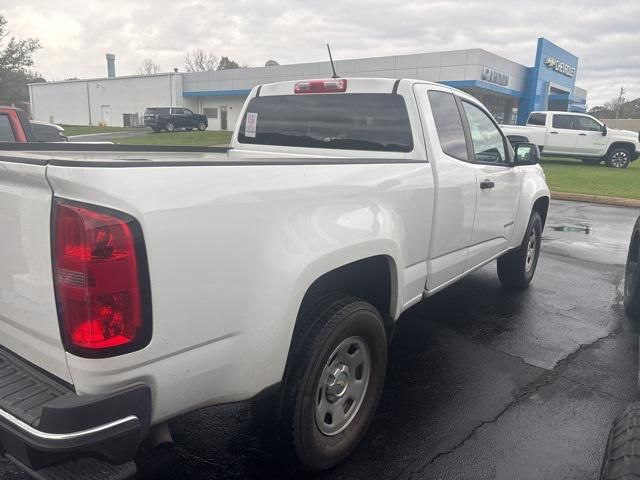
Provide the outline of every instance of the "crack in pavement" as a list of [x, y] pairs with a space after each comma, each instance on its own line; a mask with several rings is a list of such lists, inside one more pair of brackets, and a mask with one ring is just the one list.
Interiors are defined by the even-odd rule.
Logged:
[[501, 411], [490, 420], [486, 420], [481, 422], [477, 425], [460, 441], [455, 445], [447, 450], [439, 453], [434, 456], [421, 466], [409, 474], [409, 478], [413, 478], [440, 459], [451, 454], [457, 450], [473, 437], [482, 428], [487, 425], [494, 424], [513, 407], [552, 384], [555, 381], [560, 377], [570, 379], [562, 375], [574, 359], [586, 350], [596, 347], [600, 343], [618, 334], [622, 333], [623, 329], [619, 325], [607, 335], [596, 339], [592, 342], [587, 344], [581, 344], [578, 348], [556, 363], [553, 369], [545, 371], [533, 381], [522, 387], [514, 397]]

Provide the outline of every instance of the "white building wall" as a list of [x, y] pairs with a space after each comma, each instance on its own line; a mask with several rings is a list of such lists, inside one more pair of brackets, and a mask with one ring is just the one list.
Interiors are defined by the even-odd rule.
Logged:
[[141, 120], [145, 109], [151, 106], [182, 106], [184, 99], [182, 92], [182, 78], [180, 74], [161, 74], [141, 77], [122, 77], [36, 84], [31, 85], [32, 114], [36, 120], [72, 125], [97, 125], [101, 122], [109, 126], [123, 126], [123, 114], [138, 114]]
[[44, 83], [34, 84], [30, 86], [31, 98], [31, 110], [33, 118], [40, 121], [73, 125], [89, 125], [89, 105], [87, 99], [87, 81], [73, 81], [61, 83]]

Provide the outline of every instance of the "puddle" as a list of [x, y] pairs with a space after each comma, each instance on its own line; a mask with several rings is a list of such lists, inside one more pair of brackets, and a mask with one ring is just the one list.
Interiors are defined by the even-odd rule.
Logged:
[[587, 235], [593, 233], [592, 227], [585, 225], [561, 225], [559, 226], [549, 226], [552, 230], [560, 232], [583, 233]]

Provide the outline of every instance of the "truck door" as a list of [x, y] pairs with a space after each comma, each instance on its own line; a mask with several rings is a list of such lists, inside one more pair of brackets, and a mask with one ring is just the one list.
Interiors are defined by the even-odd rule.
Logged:
[[602, 125], [592, 118], [587, 116], [575, 116], [575, 125], [577, 132], [577, 142], [575, 150], [578, 154], [596, 156], [601, 156], [605, 154], [607, 145], [607, 137], [602, 135]]
[[554, 113], [549, 121], [552, 123], [548, 129], [547, 138], [544, 147], [544, 153], [566, 154], [568, 155], [575, 154], [575, 150], [578, 137], [578, 132], [575, 127], [574, 123], [575, 115], [557, 114]]
[[463, 273], [466, 266], [468, 250], [471, 239], [477, 192], [476, 176], [473, 164], [469, 163], [468, 153], [462, 120], [455, 98], [450, 91], [433, 86], [417, 85], [414, 88], [420, 106], [426, 142], [436, 187], [436, 198], [434, 208], [430, 248], [428, 255], [428, 269], [426, 289], [431, 290], [444, 284]]
[[520, 171], [513, 167], [508, 152], [508, 142], [493, 119], [481, 106], [464, 99], [459, 99], [471, 148], [470, 157], [475, 169], [477, 199], [473, 231], [468, 258], [467, 269], [471, 269], [490, 259], [505, 250], [512, 236], [520, 192]]

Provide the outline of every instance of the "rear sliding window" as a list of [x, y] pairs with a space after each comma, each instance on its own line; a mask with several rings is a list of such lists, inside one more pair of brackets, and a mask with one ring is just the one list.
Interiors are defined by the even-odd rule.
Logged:
[[406, 105], [402, 96], [393, 94], [307, 94], [301, 95], [267, 96], [253, 98], [248, 105], [238, 133], [238, 142], [246, 144], [273, 145], [295, 147], [380, 151], [395, 152], [408, 152], [413, 150], [412, 134]]
[[546, 114], [540, 113], [531, 113], [526, 124], [531, 125], [545, 126], [546, 124]]
[[16, 142], [15, 137], [8, 116], [5, 114], [0, 114], [0, 142]]

